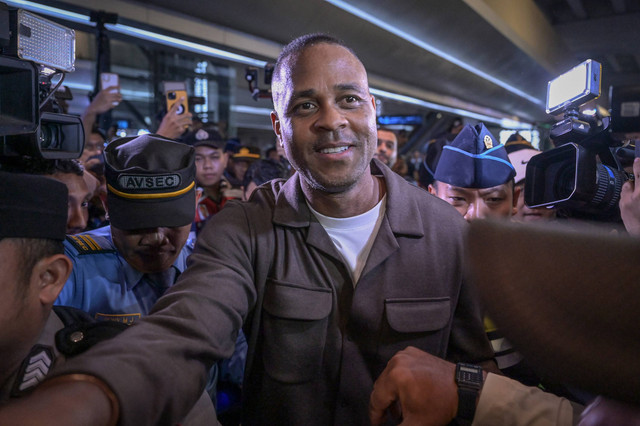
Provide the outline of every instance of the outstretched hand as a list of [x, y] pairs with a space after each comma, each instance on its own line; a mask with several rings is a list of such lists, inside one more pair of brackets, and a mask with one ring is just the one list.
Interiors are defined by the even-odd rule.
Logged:
[[413, 347], [408, 347], [392, 357], [387, 366], [375, 383], [370, 399], [369, 415], [373, 426], [384, 424], [389, 414], [402, 419], [402, 425], [446, 425], [455, 417], [458, 406], [457, 386], [455, 382], [455, 364], [451, 363], [427, 353]]

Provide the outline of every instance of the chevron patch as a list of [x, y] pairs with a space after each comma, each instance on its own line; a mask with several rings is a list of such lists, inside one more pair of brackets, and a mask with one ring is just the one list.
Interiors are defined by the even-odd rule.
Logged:
[[30, 392], [40, 383], [45, 379], [53, 365], [55, 358], [51, 347], [42, 345], [35, 345], [29, 354], [22, 363], [14, 384], [11, 396], [16, 397], [22, 396]]

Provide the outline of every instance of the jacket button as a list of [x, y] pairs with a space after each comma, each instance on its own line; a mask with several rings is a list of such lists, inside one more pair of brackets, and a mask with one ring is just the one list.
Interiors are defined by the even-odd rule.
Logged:
[[76, 331], [72, 333], [69, 338], [73, 343], [77, 343], [83, 340], [84, 338], [84, 334], [80, 331]]

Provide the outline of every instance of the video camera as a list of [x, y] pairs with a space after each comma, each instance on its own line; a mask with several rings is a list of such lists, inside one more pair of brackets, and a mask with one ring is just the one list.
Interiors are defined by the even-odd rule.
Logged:
[[[5, 3], [0, 3], [0, 157], [12, 157], [22, 155], [52, 159], [77, 158], [81, 155], [84, 145], [84, 131], [80, 117], [61, 113], [60, 107], [53, 96], [64, 80], [64, 73], [74, 71], [75, 59], [75, 31], [21, 9], [9, 8]], [[57, 85], [52, 88], [52, 80], [56, 75], [61, 75]]]
[[633, 179], [633, 175], [624, 171], [616, 155], [618, 150], [625, 149], [622, 144], [611, 137], [610, 131], [611, 117], [597, 112], [592, 116], [580, 112], [579, 107], [590, 101], [599, 97], [601, 92], [601, 64], [592, 60], [588, 60], [548, 83], [546, 112], [553, 115], [564, 114], [563, 119], [552, 126], [550, 134], [557, 148], [533, 156], [527, 165], [524, 197], [526, 205], [532, 208], [550, 206], [562, 207], [572, 211], [594, 215], [603, 219], [617, 215], [621, 187], [626, 180]]

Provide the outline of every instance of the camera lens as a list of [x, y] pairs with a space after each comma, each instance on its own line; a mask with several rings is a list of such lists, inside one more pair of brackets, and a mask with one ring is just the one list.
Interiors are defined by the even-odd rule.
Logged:
[[600, 205], [604, 207], [604, 209], [610, 209], [616, 207], [620, 198], [620, 194], [622, 186], [625, 180], [625, 176], [623, 172], [609, 167], [599, 163], [597, 166], [596, 191], [592, 201], [593, 205]]
[[575, 190], [576, 170], [575, 163], [566, 163], [557, 171], [557, 176], [554, 183], [554, 192], [556, 199], [563, 200], [568, 198], [572, 195]]
[[38, 138], [41, 149], [52, 150], [61, 149], [62, 140], [61, 136], [60, 128], [55, 125], [42, 125], [39, 132]]
[[175, 100], [176, 98], [176, 93], [172, 91], [168, 92], [167, 96], [169, 100]]

